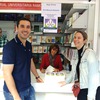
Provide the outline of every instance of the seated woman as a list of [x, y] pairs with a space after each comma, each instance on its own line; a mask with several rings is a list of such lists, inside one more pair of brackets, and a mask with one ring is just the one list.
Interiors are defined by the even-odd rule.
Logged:
[[50, 65], [54, 67], [54, 69], [55, 67], [54, 72], [58, 72], [62, 70], [63, 70], [63, 68], [60, 55], [59, 54], [59, 46], [56, 44], [52, 44], [49, 49], [49, 53], [44, 54], [42, 58], [42, 61], [40, 65], [40, 71], [43, 73], [45, 73], [46, 68]]

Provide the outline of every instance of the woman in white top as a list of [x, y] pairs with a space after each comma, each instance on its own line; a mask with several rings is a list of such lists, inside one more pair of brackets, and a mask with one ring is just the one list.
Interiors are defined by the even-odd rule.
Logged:
[[74, 36], [74, 43], [77, 49], [77, 53], [76, 57], [72, 57], [71, 62], [72, 66], [72, 70], [69, 76], [66, 80], [67, 81], [61, 82], [60, 81], [61, 86], [62, 86], [68, 83], [73, 82], [75, 83], [73, 84], [80, 86], [80, 91], [77, 97], [77, 100], [96, 100], [96, 91], [99, 84], [99, 74], [98, 65], [98, 61], [96, 57], [95, 52], [93, 50], [86, 47], [87, 37], [88, 39], [87, 33], [86, 33], [82, 31], [77, 31]]

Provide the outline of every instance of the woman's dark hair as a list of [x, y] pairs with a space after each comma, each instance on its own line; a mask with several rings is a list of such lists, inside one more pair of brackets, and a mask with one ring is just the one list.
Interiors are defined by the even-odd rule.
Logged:
[[58, 49], [57, 54], [59, 54], [60, 50], [58, 45], [56, 44], [52, 44], [49, 49], [50, 54], [52, 49], [57, 49], [57, 51]]
[[32, 28], [32, 24], [30, 20], [24, 17], [22, 18], [21, 18], [17, 21], [16, 25], [17, 23], [17, 28], [18, 26], [20, 22], [20, 21], [24, 20], [25, 21], [29, 21], [31, 26], [31, 30]]
[[86, 32], [82, 31], [77, 31], [74, 33], [81, 33], [85, 41], [86, 40], [88, 39], [88, 36]]

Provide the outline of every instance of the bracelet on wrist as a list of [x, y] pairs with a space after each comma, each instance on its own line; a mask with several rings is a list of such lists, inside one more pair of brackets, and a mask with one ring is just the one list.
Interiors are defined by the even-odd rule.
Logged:
[[37, 76], [36, 79], [40, 78], [40, 76]]

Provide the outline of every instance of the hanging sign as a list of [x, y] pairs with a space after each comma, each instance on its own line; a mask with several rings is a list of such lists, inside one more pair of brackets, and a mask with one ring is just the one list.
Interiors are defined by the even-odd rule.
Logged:
[[44, 17], [44, 32], [56, 33], [57, 31], [58, 21], [58, 17], [48, 18], [50, 17]]
[[58, 17], [62, 16], [61, 15], [61, 4], [60, 3], [56, 4], [58, 3], [42, 3], [41, 9], [42, 11], [41, 10], [42, 13], [41, 14], [44, 18], [44, 31], [43, 29], [44, 32], [57, 33], [58, 21]]
[[31, 2], [0, 2], [0, 10], [41, 10], [41, 3]]
[[51, 15], [59, 17], [61, 16], [61, 3], [42, 3], [42, 9], [41, 7], [42, 12], [42, 16], [53, 14]]

